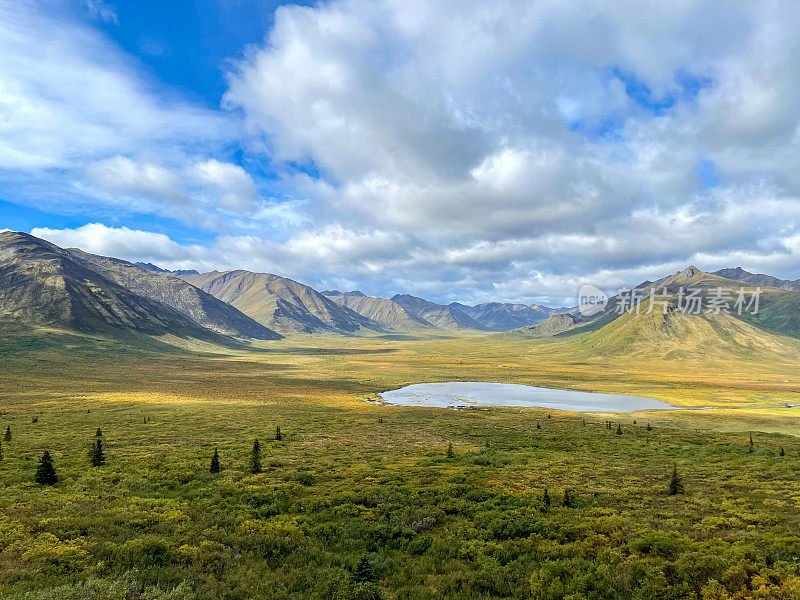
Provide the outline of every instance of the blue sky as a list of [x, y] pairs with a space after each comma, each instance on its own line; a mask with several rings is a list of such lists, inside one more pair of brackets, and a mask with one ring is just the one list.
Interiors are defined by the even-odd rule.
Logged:
[[690, 1], [674, 7], [663, 3], [580, 3], [511, 1], [499, 4], [445, 1], [340, 0], [305, 4], [249, 1], [0, 0], [0, 227], [33, 232], [59, 244], [175, 268], [242, 268], [280, 273], [322, 288], [358, 288], [372, 294], [415, 293], [438, 301], [509, 301], [566, 303], [584, 281], [610, 289], [659, 277], [693, 263], [709, 270], [734, 265], [796, 279], [800, 274], [800, 183], [795, 166], [800, 155], [800, 44], [796, 39], [800, 10], [796, 4]]

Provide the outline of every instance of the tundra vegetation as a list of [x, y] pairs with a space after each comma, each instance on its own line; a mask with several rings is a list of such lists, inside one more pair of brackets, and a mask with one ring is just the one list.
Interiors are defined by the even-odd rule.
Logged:
[[[787, 408], [800, 386], [795, 361], [750, 356], [692, 361], [582, 353], [576, 340], [512, 340], [483, 335], [397, 339], [295, 336], [229, 352], [205, 345], [183, 350], [54, 332], [44, 337], [6, 336], [0, 340], [0, 431], [14, 432], [4, 437], [0, 467], [0, 597], [13, 599], [200, 600], [261, 598], [422, 599], [534, 598], [539, 599], [784, 599], [800, 595], [800, 441], [796, 437], [797, 409]], [[382, 406], [367, 400], [379, 392], [419, 381], [482, 380], [648, 396], [700, 410], [609, 415], [514, 409], [449, 410]], [[58, 479], [36, 482], [52, 468]], [[87, 440], [93, 440], [91, 460], [86, 457]]]

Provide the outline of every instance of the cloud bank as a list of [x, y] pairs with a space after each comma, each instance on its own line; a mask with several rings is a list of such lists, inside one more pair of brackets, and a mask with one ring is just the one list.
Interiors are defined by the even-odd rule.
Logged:
[[[736, 265], [791, 278], [799, 277], [798, 230], [800, 223], [800, 5], [793, 2], [612, 2], [606, 3], [341, 0], [308, 7], [281, 5], [263, 42], [234, 57], [226, 76], [228, 88], [219, 111], [202, 110], [182, 102], [163, 102], [122, 58], [102, 66], [90, 58], [104, 43], [91, 29], [62, 31], [62, 46], [74, 66], [69, 83], [39, 48], [10, 49], [11, 37], [0, 48], [13, 51], [0, 78], [17, 102], [5, 127], [14, 143], [0, 146], [0, 167], [11, 169], [66, 167], [97, 202], [115, 203], [125, 196], [143, 212], [172, 217], [218, 233], [210, 246], [183, 244], [128, 227], [99, 225], [39, 232], [46, 237], [101, 252], [183, 268], [247, 268], [273, 271], [319, 285], [338, 284], [384, 295], [403, 290], [442, 300], [566, 300], [584, 280], [612, 288], [658, 277], [692, 262], [709, 269]], [[33, 91], [41, 76], [56, 102], [37, 108]], [[217, 153], [230, 137], [241, 145], [244, 161]], [[55, 144], [39, 145], [46, 129], [60, 131]], [[98, 98], [87, 99], [101, 80], [112, 83]], [[268, 174], [247, 171], [251, 164], [270, 165]], [[81, 102], [88, 102], [89, 111], [75, 112]]]

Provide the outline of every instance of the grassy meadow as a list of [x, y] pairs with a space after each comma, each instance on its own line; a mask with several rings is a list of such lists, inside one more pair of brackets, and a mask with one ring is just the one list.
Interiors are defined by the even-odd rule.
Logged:
[[[175, 350], [50, 332], [45, 337], [5, 336], [0, 343], [0, 435], [10, 426], [12, 439], [2, 442], [0, 469], [0, 597], [16, 599], [428, 599], [536, 598], [543, 599], [693, 598], [706, 600], [800, 598], [800, 408], [786, 408], [800, 393], [800, 378], [794, 357], [759, 360], [757, 353], [686, 358], [639, 355], [625, 359], [578, 339], [516, 340], [486, 335], [431, 338], [294, 336], [250, 349], [224, 351], [208, 347]], [[368, 402], [377, 392], [413, 382], [479, 380], [652, 396], [693, 410], [608, 415], [513, 409], [451, 410], [391, 407]], [[46, 449], [52, 454], [60, 481], [51, 488], [33, 483], [37, 462]], [[92, 468], [87, 454], [99, 427], [105, 444], [106, 465]], [[250, 474], [248, 465], [254, 438], [261, 440], [263, 473]], [[673, 466], [677, 467], [686, 493], [667, 494]], [[219, 450], [221, 472], [208, 472], [213, 449]]]

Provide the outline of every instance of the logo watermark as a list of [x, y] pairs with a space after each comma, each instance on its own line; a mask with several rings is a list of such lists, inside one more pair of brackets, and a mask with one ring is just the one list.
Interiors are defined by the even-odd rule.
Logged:
[[583, 284], [579, 290], [578, 295], [578, 312], [585, 317], [593, 316], [603, 311], [608, 303], [609, 297], [602, 289], [592, 284]]
[[583, 316], [591, 317], [607, 309], [619, 315], [628, 313], [647, 314], [658, 312], [665, 314], [671, 309], [691, 315], [718, 314], [757, 315], [759, 310], [761, 291], [761, 287], [749, 288], [739, 287], [687, 288], [681, 287], [674, 291], [666, 288], [620, 289], [615, 296], [610, 297], [600, 288], [592, 284], [583, 284], [579, 290], [577, 311]]

